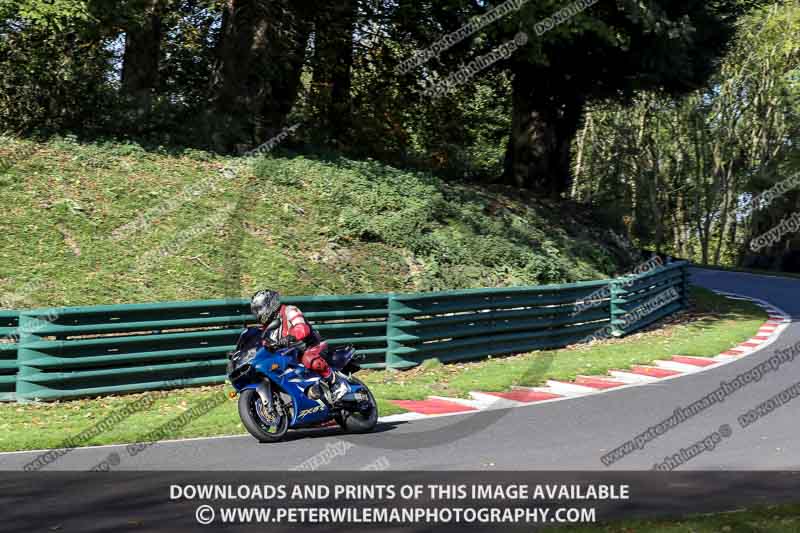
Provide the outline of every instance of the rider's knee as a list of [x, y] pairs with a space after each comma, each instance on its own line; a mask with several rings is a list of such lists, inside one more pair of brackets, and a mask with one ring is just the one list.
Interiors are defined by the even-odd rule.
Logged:
[[310, 367], [314, 372], [319, 373], [322, 377], [327, 378], [330, 374], [330, 369], [328, 365], [325, 360], [321, 357], [317, 356], [311, 361], [311, 365]]

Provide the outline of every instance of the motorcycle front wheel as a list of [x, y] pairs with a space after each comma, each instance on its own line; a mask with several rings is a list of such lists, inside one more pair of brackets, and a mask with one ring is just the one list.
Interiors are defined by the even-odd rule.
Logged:
[[[288, 430], [288, 417], [286, 413], [280, 415], [271, 420], [263, 413], [261, 399], [258, 393], [252, 389], [247, 389], [239, 396], [238, 407], [240, 417], [245, 427], [252, 436], [263, 443], [275, 442], [279, 441], [284, 437]], [[280, 402], [279, 395], [273, 394], [273, 402]]]

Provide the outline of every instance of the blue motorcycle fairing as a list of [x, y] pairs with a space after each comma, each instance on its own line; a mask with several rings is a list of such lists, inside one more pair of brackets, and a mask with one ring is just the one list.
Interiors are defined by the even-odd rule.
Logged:
[[345, 368], [350, 362], [353, 359], [355, 351], [352, 346], [345, 346], [333, 350], [327, 357], [327, 361], [332, 369], [339, 371]]
[[[312, 400], [306, 394], [306, 390], [319, 382], [320, 376], [308, 370], [297, 361], [297, 349], [293, 348], [279, 350], [272, 352], [265, 347], [261, 347], [250, 363], [258, 374], [262, 374], [290, 396], [292, 400], [293, 410], [293, 415], [289, 423], [290, 428], [321, 423], [333, 419], [333, 414], [325, 403], [320, 400]], [[234, 384], [238, 392], [248, 389], [256, 389], [259, 382], [252, 382], [244, 385]], [[358, 384], [349, 384], [353, 393], [364, 387]], [[352, 356], [346, 357], [348, 363]]]

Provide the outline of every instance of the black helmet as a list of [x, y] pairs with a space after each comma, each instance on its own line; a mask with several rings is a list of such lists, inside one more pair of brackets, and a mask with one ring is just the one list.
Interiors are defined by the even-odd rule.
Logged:
[[257, 318], [261, 324], [267, 324], [272, 321], [281, 304], [280, 299], [280, 293], [270, 290], [261, 290], [254, 294], [251, 300], [251, 311]]

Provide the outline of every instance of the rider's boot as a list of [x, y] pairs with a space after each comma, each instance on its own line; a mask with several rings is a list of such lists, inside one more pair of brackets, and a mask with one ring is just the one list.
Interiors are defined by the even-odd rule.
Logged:
[[349, 388], [343, 379], [337, 376], [336, 372], [331, 372], [329, 377], [325, 378], [330, 390], [332, 403], [338, 402], [349, 390]]

